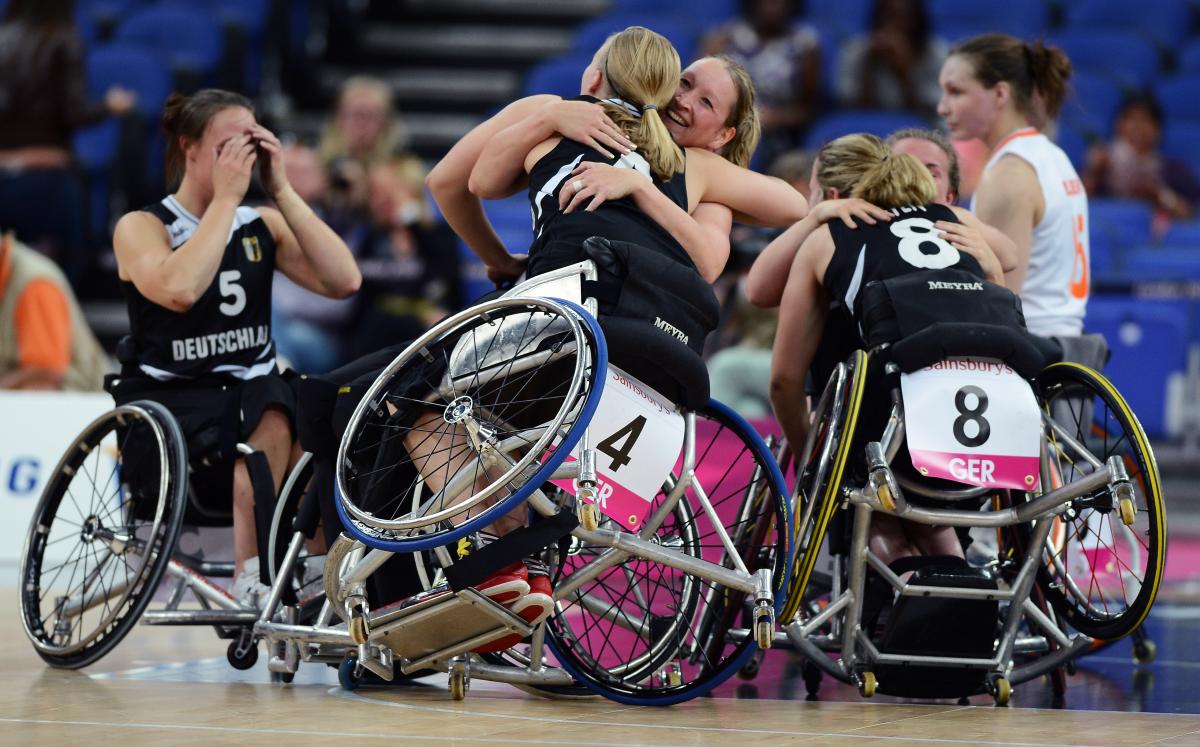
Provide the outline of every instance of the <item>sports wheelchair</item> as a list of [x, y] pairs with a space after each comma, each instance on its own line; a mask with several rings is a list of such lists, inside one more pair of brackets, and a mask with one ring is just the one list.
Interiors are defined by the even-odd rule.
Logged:
[[[583, 289], [605, 272], [622, 271], [622, 294], [642, 291], [647, 303], [671, 290], [662, 273], [648, 271], [637, 251], [614, 257], [615, 243], [588, 241], [590, 260], [536, 277], [443, 321], [404, 350], [376, 379], [358, 404], [338, 447], [335, 502], [345, 531], [330, 549], [325, 568], [326, 603], [313, 626], [260, 621], [255, 631], [282, 649], [291, 672], [302, 661], [338, 661], [342, 686], [352, 690], [367, 678], [388, 681], [432, 670], [449, 672], [451, 695], [463, 699], [473, 677], [506, 682], [550, 697], [597, 693], [627, 704], [670, 704], [701, 695], [738, 670], [757, 645], [771, 646], [791, 564], [791, 512], [783, 479], [767, 444], [736, 414], [707, 398], [707, 374], [696, 351], [675, 340], [694, 333], [642, 319], [601, 315], [594, 297], [581, 304]], [[552, 571], [554, 607], [546, 621], [532, 625], [472, 588], [492, 572], [533, 553]], [[397, 600], [369, 600], [368, 581], [399, 560], [426, 591]], [[521, 526], [482, 548], [476, 542], [477, 532], [501, 519]], [[492, 654], [472, 653], [506, 638], [527, 641]], [[637, 307], [637, 299], [622, 296], [622, 308]]]
[[[234, 562], [206, 560], [202, 551], [184, 551], [179, 544], [185, 527], [230, 526], [231, 464], [214, 453], [189, 456], [177, 421], [165, 407], [154, 401], [142, 400], [120, 405], [93, 420], [69, 446], [48, 479], [35, 511], [26, 541], [20, 573], [20, 610], [24, 629], [39, 655], [53, 667], [82, 668], [107, 655], [139, 621], [148, 625], [211, 625], [229, 644], [226, 657], [236, 669], [253, 667], [259, 654], [252, 626], [263, 614], [236, 601], [214, 579], [233, 577]], [[243, 443], [236, 450], [246, 461], [254, 484], [263, 581], [277, 581], [272, 599], [285, 601], [296, 611], [310, 598], [320, 571], [305, 563], [306, 547], [292, 558], [286, 575], [281, 575], [278, 560], [294, 526], [306, 525], [311, 537], [318, 519], [313, 511], [301, 519], [301, 498], [312, 474], [308, 454], [289, 473], [276, 497], [265, 456]], [[164, 576], [170, 578], [169, 593], [158, 594]]]
[[[1148, 439], [1125, 400], [1101, 374], [1075, 363], [1054, 362], [1054, 351], [1021, 330], [976, 322], [923, 323], [906, 335], [869, 317], [863, 331], [871, 353], [860, 350], [835, 367], [818, 401], [807, 441], [798, 451], [796, 560], [779, 638], [802, 655], [808, 694], [815, 695], [823, 673], [858, 688], [865, 698], [879, 692], [906, 697], [941, 698], [990, 693], [999, 705], [1009, 702], [1013, 686], [1049, 673], [1060, 696], [1064, 666], [1099, 642], [1135, 632], [1150, 611], [1162, 577], [1166, 548], [1165, 514], [1159, 476]], [[868, 546], [874, 514], [884, 514], [925, 525], [995, 531], [999, 550], [983, 568], [945, 557], [886, 564]], [[916, 287], [901, 285], [869, 289], [877, 309]]]

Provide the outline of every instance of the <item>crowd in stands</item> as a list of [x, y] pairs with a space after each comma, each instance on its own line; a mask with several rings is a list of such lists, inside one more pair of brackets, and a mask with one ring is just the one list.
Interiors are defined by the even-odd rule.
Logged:
[[[1072, 93], [1060, 121], [1044, 123], [1080, 170], [1092, 200], [1090, 234], [1098, 325], [1116, 329], [1128, 318], [1112, 310], [1130, 281], [1200, 279], [1200, 178], [1200, 4], [1176, 0], [1009, 0], [1003, 3], [968, 3], [957, 0], [841, 0], [832, 4], [798, 0], [613, 0], [609, 11], [579, 27], [571, 52], [532, 68], [523, 93], [577, 94], [581, 55], [613, 31], [634, 23], [657, 29], [673, 41], [686, 62], [703, 54], [725, 53], [743, 64], [755, 80], [764, 133], [752, 167], [780, 176], [805, 192], [814, 151], [826, 140], [855, 130], [883, 135], [910, 126], [937, 126], [938, 70], [955, 40], [990, 30], [1046, 39], [1063, 48], [1073, 62]], [[312, 89], [287, 88], [289, 59], [312, 11], [303, 4], [240, 0], [0, 0], [0, 227], [59, 263], [71, 288], [84, 297], [94, 294], [95, 275], [112, 272], [108, 256], [114, 216], [163, 196], [162, 145], [156, 119], [169, 91], [221, 86], [262, 98], [272, 77], [295, 100], [312, 101]], [[409, 336], [488, 289], [453, 235], [432, 211], [422, 183], [426, 164], [406, 151], [404, 120], [386, 81], [352, 76], [343, 83], [318, 139], [289, 138], [289, 121], [269, 122], [286, 142], [291, 184], [355, 251], [364, 275], [363, 290], [351, 301], [320, 300], [281, 277], [276, 280], [274, 327], [281, 353], [301, 370], [326, 370], [371, 349]], [[520, 197], [486, 206], [501, 237], [519, 250], [529, 231], [528, 207]], [[738, 307], [737, 273], [769, 237], [738, 226], [724, 295]], [[987, 154], [978, 142], [954, 143], [962, 164], [961, 201], [966, 201]], [[731, 313], [731, 329], [756, 328], [752, 339], [770, 340], [759, 322]], [[345, 23], [353, 4], [332, 3], [330, 26]], [[1193, 340], [1189, 306], [1180, 333]], [[738, 344], [737, 335], [724, 334], [724, 345]]]

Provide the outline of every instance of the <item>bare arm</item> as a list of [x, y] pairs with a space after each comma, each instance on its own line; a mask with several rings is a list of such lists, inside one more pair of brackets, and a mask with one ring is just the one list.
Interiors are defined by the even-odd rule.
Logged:
[[719, 205], [707, 204], [704, 213], [708, 224], [703, 224], [672, 201], [656, 187], [652, 180], [638, 171], [594, 162], [583, 162], [575, 169], [567, 181], [570, 187], [560, 191], [559, 203], [565, 214], [579, 209], [593, 211], [607, 201], [627, 197], [631, 198], [640, 210], [670, 233], [686, 251], [703, 277], [709, 282], [716, 281], [727, 262], [730, 249], [729, 236], [732, 220], [729, 210]]
[[[1004, 274], [1000, 264], [995, 255], [984, 240], [980, 232], [966, 222], [938, 221], [933, 224], [944, 239], [957, 249], [971, 255], [978, 261], [986, 279], [992, 282], [1003, 285]], [[961, 218], [962, 208], [952, 208], [953, 212]]]
[[1001, 266], [1002, 272], [1010, 272], [1018, 268], [1016, 244], [1011, 239], [992, 226], [984, 223], [969, 211], [952, 208], [962, 222], [978, 231], [993, 253]]
[[1039, 220], [1043, 206], [1041, 190], [1034, 170], [1027, 162], [1015, 156], [1006, 156], [984, 174], [975, 193], [976, 216], [984, 223], [992, 226], [1012, 240], [1015, 246], [1016, 269], [1006, 272], [1005, 285], [1018, 294], [1023, 285], [1029, 262], [1033, 230]]
[[[470, 175], [480, 155], [492, 136], [514, 123], [522, 120], [538, 108], [559, 98], [552, 96], [540, 95], [525, 98], [514, 102], [488, 120], [477, 126], [457, 143], [426, 177], [426, 184], [446, 221], [471, 249], [478, 256], [491, 268], [513, 263], [513, 259], [489, 223], [479, 198], [470, 192], [468, 186]], [[517, 191], [524, 180], [523, 170], [516, 181], [509, 185], [510, 193]]]
[[861, 199], [851, 199], [825, 200], [814, 205], [810, 213], [770, 243], [755, 260], [747, 276], [746, 294], [751, 303], [762, 308], [771, 308], [779, 305], [787, 281], [789, 270], [801, 245], [818, 227], [831, 220], [840, 219], [847, 227], [854, 228], [856, 219], [873, 226], [878, 221], [891, 221], [891, 213]]
[[809, 212], [805, 198], [790, 185], [780, 179], [763, 175], [739, 167], [710, 152], [688, 147], [686, 180], [690, 211], [701, 202], [711, 202], [721, 204], [733, 210], [735, 214], [748, 216], [753, 224], [777, 227], [788, 226], [802, 219]]
[[825, 320], [825, 294], [817, 279], [818, 264], [833, 251], [832, 236], [826, 229], [813, 234], [805, 241], [792, 264], [780, 306], [779, 323], [772, 352], [770, 395], [773, 408], [786, 436], [795, 450], [803, 447], [809, 428], [809, 417], [805, 379], [823, 332]]

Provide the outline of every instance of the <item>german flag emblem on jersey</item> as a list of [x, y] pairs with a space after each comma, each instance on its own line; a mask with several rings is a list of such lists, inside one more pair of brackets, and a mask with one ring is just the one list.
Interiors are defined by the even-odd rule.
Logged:
[[262, 251], [259, 244], [258, 237], [253, 236], [242, 238], [242, 242], [245, 253], [249, 261], [254, 262], [259, 262], [262, 258]]

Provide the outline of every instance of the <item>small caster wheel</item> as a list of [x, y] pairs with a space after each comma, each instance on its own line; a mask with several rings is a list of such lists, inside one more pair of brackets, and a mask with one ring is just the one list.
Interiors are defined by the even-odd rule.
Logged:
[[747, 680], [754, 680], [760, 670], [764, 654], [761, 649], [755, 651], [737, 673], [740, 679]]
[[806, 660], [802, 666], [801, 672], [804, 683], [807, 696], [814, 700], [818, 694], [823, 677], [823, 674], [819, 667]]
[[774, 627], [773, 622], [769, 616], [764, 616], [755, 622], [755, 640], [760, 649], [764, 650], [769, 649], [772, 645], [774, 637]]
[[1133, 649], [1133, 656], [1135, 663], [1142, 665], [1146, 665], [1151, 663], [1155, 660], [1157, 652], [1155, 642], [1147, 639], [1135, 642]]
[[1137, 509], [1132, 499], [1128, 498], [1121, 498], [1119, 502], [1119, 510], [1121, 519], [1125, 525], [1130, 526], [1135, 522], [1137, 514]]
[[231, 642], [227, 650], [227, 659], [231, 666], [239, 670], [249, 670], [256, 664], [258, 657], [258, 650], [257, 643], [252, 636], [240, 635]]
[[368, 626], [366, 618], [361, 609], [356, 607], [349, 620], [349, 632], [351, 640], [357, 645], [362, 645], [368, 642], [369, 636]]
[[1010, 682], [1005, 677], [998, 677], [993, 682], [994, 691], [993, 695], [996, 706], [1007, 706], [1011, 700], [1012, 690]]
[[453, 700], [458, 701], [464, 700], [469, 689], [469, 684], [466, 671], [460, 669], [451, 671], [449, 682], [449, 686], [450, 694]]
[[353, 654], [349, 654], [342, 661], [338, 668], [338, 677], [339, 683], [344, 690], [349, 691], [355, 691], [362, 683], [362, 677], [358, 670], [358, 661], [357, 656]]
[[599, 512], [595, 505], [591, 503], [580, 503], [579, 508], [579, 519], [581, 527], [586, 531], [595, 531], [599, 525]]
[[891, 491], [890, 486], [886, 483], [882, 483], [876, 489], [876, 495], [882, 507], [887, 511], [894, 511], [896, 508], [896, 503]]
[[271, 672], [271, 681], [284, 684], [291, 684], [294, 679], [294, 673], [286, 672]]
[[867, 671], [862, 674], [860, 683], [858, 688], [861, 696], [865, 698], [871, 698], [876, 693], [877, 687], [877, 679], [873, 672]]

